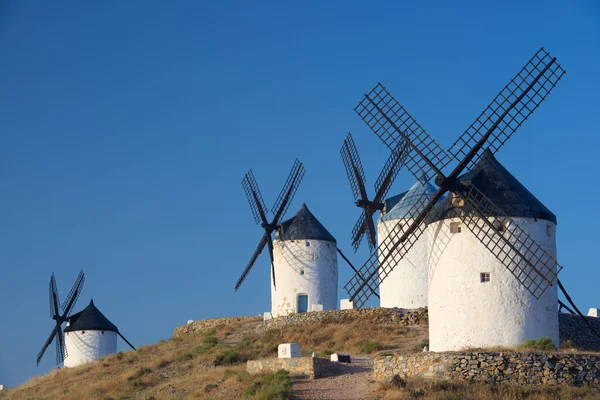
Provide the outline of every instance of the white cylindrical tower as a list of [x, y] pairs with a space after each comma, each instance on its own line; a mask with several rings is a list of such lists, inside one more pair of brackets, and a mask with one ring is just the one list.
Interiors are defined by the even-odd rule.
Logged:
[[274, 247], [275, 287], [271, 276], [271, 310], [273, 317], [285, 315], [297, 312], [305, 312], [315, 310], [332, 310], [337, 308], [337, 293], [338, 279], [337, 256], [337, 245], [335, 239], [303, 204], [296, 216], [282, 223], [275, 236]]
[[[427, 235], [422, 235], [417, 241], [402, 260], [396, 261], [391, 258], [390, 262], [395, 264], [394, 268], [380, 284], [380, 306], [390, 308], [395, 307], [409, 309], [427, 306], [428, 281], [427, 276], [427, 258], [428, 250]], [[412, 186], [408, 192], [404, 193], [396, 204], [378, 220], [378, 242], [381, 244], [397, 224], [410, 225], [421, 210], [420, 207], [414, 207], [422, 201], [431, 199], [437, 190], [423, 178]], [[379, 254], [380, 264], [383, 260], [386, 254]], [[391, 205], [386, 200], [386, 208]]]
[[108, 320], [95, 306], [92, 300], [84, 310], [69, 317], [65, 331], [65, 335], [66, 357], [64, 361], [64, 367], [74, 367], [103, 357], [107, 355], [115, 353], [117, 349], [117, 337], [118, 331], [117, 327]]
[[[429, 266], [429, 342], [431, 351], [455, 351], [471, 348], [502, 347], [514, 347], [528, 339], [551, 338], [555, 346], [559, 345], [559, 334], [557, 300], [557, 285], [549, 286], [538, 300], [515, 277], [508, 269], [457, 217], [462, 210], [463, 204], [456, 198], [449, 196], [435, 208], [426, 231], [430, 243]], [[493, 202], [552, 257], [556, 259], [556, 217], [498, 162], [490, 152], [486, 152], [473, 170], [459, 178], [462, 183], [474, 185]], [[498, 234], [512, 230], [514, 226], [495, 215], [485, 215], [498, 228]]]

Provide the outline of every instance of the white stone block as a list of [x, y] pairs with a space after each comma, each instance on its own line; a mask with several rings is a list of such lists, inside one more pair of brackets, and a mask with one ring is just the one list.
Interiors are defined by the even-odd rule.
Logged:
[[323, 304], [312, 304], [311, 307], [310, 311], [323, 311]]
[[263, 316], [263, 320], [265, 321], [269, 320], [273, 318], [273, 316], [271, 312], [264, 312]]
[[350, 354], [342, 353], [333, 353], [332, 355], [331, 353], [330, 360], [333, 362], [338, 362], [351, 363], [351, 359]]
[[278, 358], [293, 358], [300, 357], [302, 356], [301, 351], [299, 344], [295, 343], [286, 343], [282, 344], [279, 344], [278, 349]]
[[590, 308], [588, 312], [587, 316], [594, 317], [598, 318], [599, 314], [598, 308]]
[[193, 323], [195, 321], [192, 319], [188, 320], [187, 323], [188, 325]]
[[350, 309], [354, 309], [354, 307], [353, 302], [348, 299], [341, 299], [340, 304], [340, 309], [343, 310]]
[[4, 390], [3, 389], [3, 385], [0, 385], [0, 391]]

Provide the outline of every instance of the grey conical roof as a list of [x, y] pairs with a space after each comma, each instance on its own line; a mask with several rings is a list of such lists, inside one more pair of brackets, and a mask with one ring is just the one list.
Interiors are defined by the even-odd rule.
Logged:
[[65, 328], [65, 332], [85, 330], [98, 330], [118, 332], [118, 328], [103, 315], [95, 306], [93, 300], [91, 300], [88, 306], [80, 312], [72, 315], [67, 320], [70, 324]]
[[276, 240], [304, 240], [306, 239], [321, 240], [336, 243], [336, 240], [308, 209], [304, 202], [296, 215], [286, 221], [282, 222], [276, 234]]
[[416, 182], [388, 212], [380, 218], [382, 221], [395, 220], [399, 219], [414, 218], [418, 215], [421, 210], [415, 206], [419, 203], [425, 199], [423, 198], [431, 199], [438, 190], [433, 186], [423, 177]]
[[[556, 223], [556, 216], [530, 192], [503, 166], [499, 163], [491, 152], [487, 148], [475, 167], [457, 179], [461, 182], [474, 185], [478, 189], [509, 217], [523, 217], [541, 219]], [[447, 196], [434, 209], [427, 222], [432, 222], [453, 216], [457, 210], [452, 207], [451, 196]], [[486, 215], [492, 217], [497, 215]]]

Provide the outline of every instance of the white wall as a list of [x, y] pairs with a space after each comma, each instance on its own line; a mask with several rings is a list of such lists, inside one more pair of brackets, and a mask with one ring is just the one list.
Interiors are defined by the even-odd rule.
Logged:
[[276, 285], [276, 290], [273, 285], [271, 276], [271, 301], [273, 318], [297, 311], [297, 295], [302, 294], [308, 295], [308, 307], [310, 310], [312, 304], [323, 304], [323, 310], [332, 310], [337, 308], [338, 269], [337, 264], [337, 252], [335, 243], [317, 240], [294, 240], [282, 241], [274, 240], [274, 258]]
[[[427, 307], [428, 280], [427, 277], [428, 271], [427, 260], [428, 250], [427, 235], [424, 233], [409, 251], [407, 255], [400, 261], [394, 262], [396, 265], [392, 271], [380, 284], [380, 306], [389, 308], [396, 307], [409, 309], [423, 307]], [[412, 223], [413, 219], [409, 219], [378, 221], [378, 243], [382, 243], [397, 223], [408, 224]], [[379, 254], [379, 261], [383, 260], [384, 254]]]
[[[429, 256], [429, 342], [431, 351], [452, 351], [468, 348], [501, 346], [510, 347], [517, 345], [528, 339], [551, 338], [555, 345], [559, 345], [559, 333], [557, 303], [557, 285], [550, 286], [538, 300], [530, 294], [525, 288], [473, 234], [463, 225], [460, 233], [450, 234], [450, 223], [460, 219], [447, 219], [428, 225], [426, 233], [432, 246]], [[555, 223], [527, 218], [512, 219], [552, 256], [556, 259]], [[480, 272], [490, 272], [490, 282], [480, 283]]]
[[64, 367], [74, 367], [103, 357], [107, 355], [115, 353], [117, 349], [117, 333], [112, 331], [102, 331], [88, 330], [86, 331], [79, 331], [65, 332], [65, 343], [68, 354], [64, 362]]

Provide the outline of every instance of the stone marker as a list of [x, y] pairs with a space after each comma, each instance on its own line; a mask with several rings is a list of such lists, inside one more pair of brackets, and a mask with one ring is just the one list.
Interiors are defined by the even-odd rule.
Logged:
[[342, 353], [335, 353], [331, 354], [331, 360], [332, 362], [351, 363], [351, 359], [350, 354]]
[[598, 313], [599, 315], [598, 308], [590, 308], [588, 313], [587, 315], [591, 317], [595, 317], [598, 318]]
[[354, 307], [353, 302], [348, 299], [341, 299], [340, 304], [340, 308], [341, 310], [354, 309]]
[[300, 346], [296, 343], [285, 343], [283, 344], [279, 344], [278, 349], [278, 358], [293, 358], [300, 357], [302, 356]]
[[4, 390], [3, 389], [3, 385], [0, 385], [0, 391]]
[[263, 315], [263, 321], [271, 320], [273, 317], [271, 312], [265, 312]]
[[188, 320], [187, 323], [188, 325], [193, 323], [195, 321], [192, 319]]

